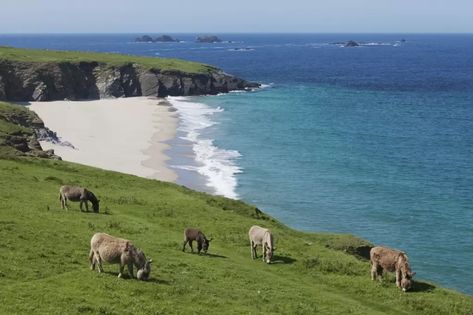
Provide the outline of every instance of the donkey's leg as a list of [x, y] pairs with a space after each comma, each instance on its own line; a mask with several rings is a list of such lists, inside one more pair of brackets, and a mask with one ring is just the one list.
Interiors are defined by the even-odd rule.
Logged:
[[66, 210], [68, 210], [67, 199], [67, 197], [63, 195], [63, 199], [64, 205]]
[[262, 245], [262, 260], [265, 261], [267, 250], [266, 245], [264, 242]]
[[59, 199], [61, 206], [62, 209], [64, 209], [64, 204], [61, 192], [59, 195]]
[[120, 258], [119, 269], [118, 279], [123, 277], [124, 266], [127, 265], [128, 265], [127, 256], [126, 254], [122, 254]]
[[189, 240], [189, 245], [191, 249], [192, 254], [194, 251], [193, 250], [193, 246], [192, 245], [193, 241], [191, 240]]
[[256, 258], [254, 256], [254, 250], [253, 243], [250, 239], [250, 245], [251, 257], [252, 259]]
[[130, 277], [133, 278], [134, 278], [133, 267], [133, 263], [128, 263], [128, 272]]
[[402, 275], [400, 270], [396, 270], [396, 285], [399, 289], [401, 286], [401, 281]]
[[185, 251], [185, 247], [188, 241], [187, 238], [186, 240], [184, 240], [182, 249], [183, 253]]
[[88, 203], [87, 199], [86, 201], [85, 199], [84, 202], [86, 208], [86, 212], [89, 212]]
[[98, 251], [96, 252], [94, 252], [94, 257], [95, 261], [98, 265], [98, 272], [101, 273], [104, 271], [103, 268], [102, 264], [102, 260]]
[[253, 243], [254, 258], [256, 259], [258, 258], [257, 253], [257, 246], [259, 246], [255, 243]]
[[371, 269], [371, 280], [376, 280], [378, 274], [377, 273], [378, 269], [377, 264], [373, 263], [372, 262]]
[[124, 266], [120, 261], [119, 267], [119, 271], [118, 278], [122, 278], [123, 276], [123, 272]]
[[90, 268], [91, 270], [95, 270], [95, 259], [94, 255], [95, 257], [93, 250], [91, 249], [89, 253], [89, 260]]

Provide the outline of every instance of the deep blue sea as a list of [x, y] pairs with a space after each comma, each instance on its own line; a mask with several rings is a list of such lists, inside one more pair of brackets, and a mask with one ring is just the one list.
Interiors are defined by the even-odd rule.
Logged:
[[[256, 91], [215, 96], [172, 99], [182, 118], [179, 138], [190, 143], [195, 155], [194, 163], [175, 162], [174, 167], [197, 173], [206, 179], [209, 190], [251, 202], [290, 226], [303, 230], [351, 233], [376, 243], [406, 250], [418, 277], [473, 294], [473, 35], [287, 34], [220, 34], [225, 43], [207, 44], [194, 43], [195, 34], [171, 34], [185, 42], [179, 43], [135, 43], [134, 38], [140, 34], [117, 35], [0, 35], [0, 44], [21, 47], [114, 52], [151, 56], [183, 58], [212, 64], [240, 77], [265, 83], [265, 88]], [[362, 47], [344, 48], [330, 43], [355, 39], [363, 43]]]

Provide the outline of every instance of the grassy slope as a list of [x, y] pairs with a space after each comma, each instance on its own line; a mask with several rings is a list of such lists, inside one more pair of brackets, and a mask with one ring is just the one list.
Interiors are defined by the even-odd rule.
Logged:
[[[369, 278], [369, 264], [343, 252], [327, 248], [329, 244], [357, 243], [353, 237], [341, 235], [303, 233], [292, 230], [269, 218], [259, 219], [254, 207], [239, 202], [195, 192], [175, 185], [58, 161], [27, 159], [13, 161], [0, 159], [0, 246], [2, 255], [0, 261], [0, 313], [49, 314], [169, 314], [173, 313], [200, 314], [401, 314], [471, 314], [473, 310], [473, 298], [425, 283], [416, 282], [415, 292], [404, 294], [396, 288], [392, 277], [382, 283], [374, 283]], [[117, 265], [105, 265], [106, 274], [89, 271], [87, 260], [90, 236], [98, 230], [130, 239], [155, 261], [150, 282], [144, 282], [128, 279], [117, 279]], [[61, 210], [58, 199], [58, 187], [63, 183], [73, 183], [87, 186], [98, 194], [102, 205], [101, 214], [81, 213], [75, 203], [69, 211]], [[255, 223], [272, 228], [276, 237], [277, 254], [276, 263], [270, 265], [251, 260], [247, 236], [248, 228]], [[212, 255], [204, 256], [181, 252], [182, 232], [187, 225], [199, 227], [214, 239], [210, 249]]]
[[65, 51], [41, 50], [25, 49], [0, 46], [0, 59], [23, 62], [47, 63], [48, 62], [80, 62], [84, 61], [93, 62], [106, 63], [112, 65], [122, 65], [131, 63], [135, 63], [145, 68], [152, 68], [161, 69], [162, 71], [173, 70], [189, 73], [208, 73], [216, 70], [216, 68], [205, 64], [177, 59], [168, 58], [148, 57], [125, 55], [121, 54]]

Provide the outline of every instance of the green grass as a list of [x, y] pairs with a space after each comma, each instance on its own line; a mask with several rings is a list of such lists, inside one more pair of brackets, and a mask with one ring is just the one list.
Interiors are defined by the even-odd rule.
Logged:
[[[0, 160], [0, 314], [282, 314], [473, 314], [473, 298], [456, 292], [423, 282], [416, 282], [413, 292], [403, 293], [395, 287], [392, 275], [382, 282], [372, 282], [369, 278], [369, 263], [346, 253], [343, 249], [365, 243], [351, 236], [321, 233], [305, 233], [293, 230], [275, 221], [254, 207], [241, 202], [196, 192], [175, 185], [58, 161], [25, 158], [20, 160]], [[104, 265], [106, 273], [99, 274], [88, 269], [89, 240], [98, 231], [130, 239], [154, 261], [150, 282], [117, 278], [118, 265]], [[81, 213], [78, 204], [71, 203], [70, 211], [61, 210], [58, 199], [58, 188], [63, 182], [87, 186], [101, 198], [101, 214]], [[277, 250], [274, 264], [268, 265], [259, 260], [252, 262], [247, 237], [248, 228], [254, 224], [270, 227], [274, 232]], [[181, 252], [182, 232], [187, 226], [198, 227], [213, 239], [208, 256]]]
[[217, 70], [215, 67], [201, 63], [169, 58], [147, 57], [108, 53], [83, 52], [73, 51], [36, 50], [35, 50], [0, 46], [0, 60], [6, 60], [22, 62], [49, 63], [56, 63], [69, 62], [73, 63], [86, 62], [93, 62], [104, 63], [113, 66], [117, 66], [129, 64], [137, 64], [143, 68], [148, 69], [159, 69], [162, 71], [178, 71], [186, 73], [208, 73]]

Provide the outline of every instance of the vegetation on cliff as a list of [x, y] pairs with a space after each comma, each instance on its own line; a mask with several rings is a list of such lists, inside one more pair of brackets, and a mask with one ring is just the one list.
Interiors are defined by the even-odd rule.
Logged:
[[0, 102], [0, 157], [33, 156], [49, 158], [59, 158], [50, 151], [43, 151], [38, 141], [38, 134], [43, 134], [49, 131], [44, 125], [43, 121], [33, 112], [22, 106]]
[[65, 51], [43, 50], [26, 49], [10, 47], [0, 46], [0, 60], [6, 60], [20, 62], [51, 63], [60, 63], [71, 62], [75, 63], [84, 62], [90, 62], [105, 63], [114, 66], [118, 66], [130, 64], [138, 64], [144, 68], [153, 69], [159, 69], [162, 71], [177, 71], [185, 73], [198, 74], [205, 74], [219, 70], [218, 68], [201, 63], [170, 58], [147, 57], [127, 55], [112, 53], [101, 53], [77, 51]]

